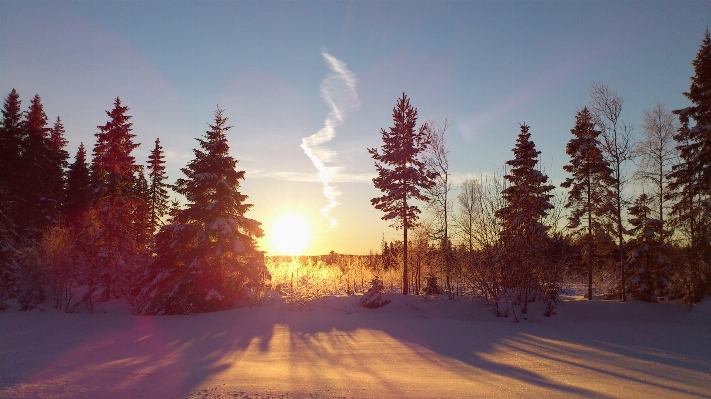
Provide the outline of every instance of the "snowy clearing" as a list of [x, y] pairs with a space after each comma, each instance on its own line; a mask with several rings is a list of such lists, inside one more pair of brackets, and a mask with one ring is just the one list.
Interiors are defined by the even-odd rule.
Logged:
[[674, 303], [645, 304], [640, 302], [564, 301], [553, 318], [536, 318], [518, 323], [493, 317], [490, 312], [469, 301], [434, 299], [426, 301], [416, 296], [391, 295], [392, 302], [382, 308], [368, 309], [359, 305], [357, 297], [330, 297], [315, 300], [296, 310], [279, 298], [266, 298], [260, 307], [189, 316], [131, 316], [126, 309], [112, 309], [104, 314], [65, 314], [54, 311], [0, 312], [0, 398], [302, 398], [337, 398], [573, 397], [711, 397], [711, 301], [707, 300], [689, 312], [686, 306]]

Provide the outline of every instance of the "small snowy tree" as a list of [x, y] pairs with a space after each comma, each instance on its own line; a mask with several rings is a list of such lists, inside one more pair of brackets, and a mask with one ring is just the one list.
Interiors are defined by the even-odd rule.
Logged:
[[391, 301], [387, 293], [385, 293], [385, 289], [381, 280], [376, 277], [371, 282], [371, 286], [368, 290], [360, 299], [360, 303], [364, 306], [372, 309], [376, 308], [381, 307], [387, 304]]
[[186, 177], [178, 180], [175, 186], [177, 192], [185, 196], [187, 203], [183, 209], [177, 209], [169, 224], [162, 227], [156, 238], [156, 255], [145, 275], [139, 293], [144, 302], [135, 309], [140, 313], [167, 314], [197, 313], [230, 308], [238, 299], [250, 299], [262, 294], [267, 273], [262, 252], [258, 251], [255, 239], [263, 235], [259, 222], [243, 216], [253, 205], [245, 203], [248, 197], [240, 192], [240, 180], [244, 180], [245, 172], [236, 170], [237, 160], [230, 156], [226, 133], [232, 127], [226, 125], [227, 119], [223, 115], [223, 110], [217, 108], [214, 121], [203, 138], [197, 138], [201, 148], [194, 150], [195, 158], [182, 170]]
[[666, 254], [669, 249], [668, 245], [662, 241], [667, 234], [663, 229], [663, 221], [651, 217], [652, 211], [650, 207], [653, 200], [643, 193], [635, 201], [629, 212], [632, 217], [629, 222], [632, 226], [630, 233], [635, 237], [628, 242], [629, 256], [627, 263], [632, 272], [632, 278], [630, 284], [630, 295], [637, 299], [648, 301], [655, 301], [655, 298], [664, 295], [668, 283]]

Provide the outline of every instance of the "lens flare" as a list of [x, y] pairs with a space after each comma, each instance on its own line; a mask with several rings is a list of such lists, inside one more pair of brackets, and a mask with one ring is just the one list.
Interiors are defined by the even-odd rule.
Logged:
[[311, 234], [311, 229], [307, 221], [302, 216], [290, 214], [282, 216], [275, 221], [268, 233], [273, 251], [275, 255], [300, 255], [310, 242]]

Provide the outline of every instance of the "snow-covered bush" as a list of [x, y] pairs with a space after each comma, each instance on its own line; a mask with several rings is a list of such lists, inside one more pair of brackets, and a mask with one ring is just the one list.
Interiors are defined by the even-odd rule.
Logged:
[[381, 307], [389, 303], [390, 301], [389, 295], [385, 293], [385, 289], [381, 280], [376, 277], [371, 282], [371, 288], [361, 297], [360, 302], [363, 305], [371, 309]]
[[438, 278], [433, 275], [429, 275], [426, 279], [426, 286], [421, 289], [422, 295], [439, 295], [443, 293], [443, 291], [438, 283]]

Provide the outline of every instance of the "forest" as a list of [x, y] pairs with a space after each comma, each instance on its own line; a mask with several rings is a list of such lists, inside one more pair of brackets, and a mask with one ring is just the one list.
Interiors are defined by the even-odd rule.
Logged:
[[711, 37], [707, 29], [693, 65], [695, 74], [685, 95], [691, 106], [669, 111], [660, 101], [644, 113], [641, 138], [634, 138], [631, 125], [620, 118], [624, 98], [600, 81], [591, 84], [589, 103], [572, 116], [566, 149], [568, 177], [559, 188], [551, 185], [534, 144], [536, 129], [523, 123], [506, 166], [491, 178], [471, 179], [453, 188], [446, 144], [447, 121], [418, 123], [418, 112], [404, 92], [393, 109], [393, 126], [381, 130], [383, 147], [366, 149], [375, 162], [374, 186], [384, 194], [370, 201], [403, 235], [402, 240], [382, 241], [381, 249], [366, 255], [279, 256], [262, 252], [256, 242], [264, 234], [259, 222], [248, 217], [251, 205], [239, 185], [249, 172], [239, 171], [226, 139], [230, 126], [223, 110], [218, 108], [179, 178], [170, 182], [165, 170], [165, 154], [157, 138], [147, 160], [137, 160], [129, 108], [116, 97], [104, 125], [98, 127], [90, 157], [83, 143], [71, 158], [60, 117], [50, 124], [38, 93], [24, 110], [19, 93], [13, 89], [4, 99], [0, 129], [0, 309], [28, 310], [49, 305], [67, 312], [93, 309], [98, 302], [128, 300], [136, 314], [191, 314], [229, 309], [244, 301], [257, 307], [266, 290], [277, 291], [294, 307], [327, 295], [363, 295], [365, 306], [383, 306], [389, 293], [476, 298], [499, 317], [523, 318], [532, 302], [543, 303], [545, 316], [553, 315], [563, 293], [580, 292], [590, 299], [659, 301], [678, 300], [692, 307], [711, 293]]

